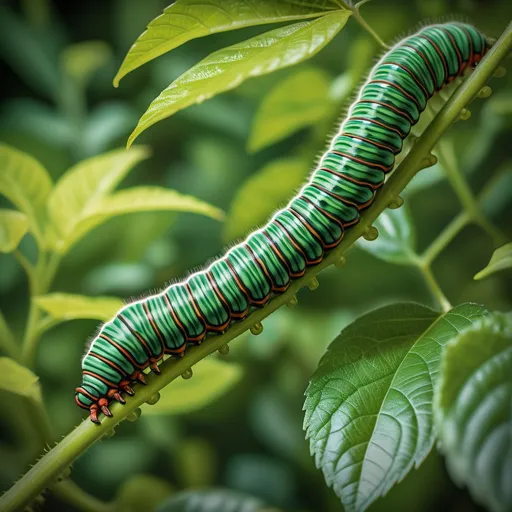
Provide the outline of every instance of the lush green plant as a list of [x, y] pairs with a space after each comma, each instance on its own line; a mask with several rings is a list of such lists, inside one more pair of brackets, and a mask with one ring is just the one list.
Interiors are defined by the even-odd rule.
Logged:
[[[242, 370], [238, 364], [203, 358], [217, 351], [226, 355], [228, 343], [249, 329], [259, 333], [261, 321], [283, 305], [297, 305], [296, 293], [306, 286], [313, 290], [319, 285], [315, 275], [333, 264], [343, 268], [347, 249], [353, 245], [390, 264], [409, 266], [421, 273], [436, 302], [436, 309], [411, 302], [393, 303], [364, 314], [350, 323], [328, 347], [306, 390], [304, 426], [315, 461], [347, 510], [364, 510], [423, 462], [438, 440], [453, 479], [469, 489], [474, 498], [494, 512], [511, 508], [509, 463], [512, 383], [512, 313], [489, 312], [484, 306], [469, 302], [452, 305], [432, 272], [433, 263], [459, 233], [471, 223], [481, 228], [477, 236], [489, 235], [497, 248], [488, 266], [474, 277], [480, 280], [512, 266], [510, 237], [490, 220], [510, 182], [510, 162], [505, 162], [475, 197], [463, 172], [455, 128], [446, 133], [454, 122], [469, 118], [468, 103], [489, 96], [488, 79], [503, 72], [499, 66], [512, 47], [512, 27], [508, 27], [476, 70], [455, 93], [419, 139], [357, 225], [335, 251], [269, 305], [202, 346], [192, 348], [182, 360], [164, 362], [161, 377], [148, 376], [148, 384], [124, 405], [113, 405], [114, 418], [103, 418], [100, 427], [85, 421], [54, 446], [0, 499], [2, 510], [15, 510], [33, 501], [46, 487], [84, 511], [157, 507], [162, 511], [186, 510], [193, 499], [205, 510], [261, 510], [265, 503], [250, 496], [220, 490], [178, 494], [163, 502], [170, 489], [158, 478], [133, 479], [119, 491], [116, 503], [105, 503], [84, 492], [68, 478], [70, 465], [95, 441], [112, 435], [122, 419], [135, 420], [142, 414], [177, 414], [197, 410], [239, 382]], [[179, 0], [153, 21], [130, 49], [114, 80], [115, 86], [127, 73], [195, 38], [246, 27], [282, 22], [286, 24], [210, 54], [175, 80], [151, 104], [128, 140], [129, 150], [119, 149], [84, 160], [72, 167], [54, 184], [44, 167], [32, 157], [9, 146], [0, 146], [0, 191], [17, 209], [0, 209], [0, 251], [13, 254], [27, 273], [31, 303], [22, 344], [17, 343], [5, 319], [0, 315], [0, 346], [7, 356], [0, 359], [0, 389], [25, 398], [27, 408], [9, 408], [21, 423], [31, 417], [40, 435], [35, 450], [56, 441], [42, 397], [39, 380], [32, 367], [41, 336], [59, 323], [80, 319], [108, 320], [121, 304], [120, 299], [50, 291], [63, 256], [90, 231], [115, 216], [144, 211], [191, 212], [223, 221], [224, 213], [207, 202], [158, 186], [138, 186], [114, 191], [132, 168], [149, 154], [143, 146], [131, 146], [135, 138], [152, 125], [192, 105], [241, 85], [246, 80], [304, 62], [326, 47], [352, 17], [369, 33], [354, 45], [354, 55], [348, 69], [334, 81], [319, 67], [302, 68], [274, 84], [262, 101], [254, 120], [246, 148], [253, 153], [277, 143], [303, 128], [314, 126], [310, 139], [295, 155], [270, 161], [237, 192], [223, 230], [227, 242], [248, 233], [292, 193], [310, 169], [310, 163], [370, 61], [374, 51], [369, 38], [385, 46], [359, 12], [365, 0], [353, 7], [341, 0], [295, 2], [288, 0], [231, 0], [226, 2]], [[414, 224], [400, 194], [412, 179], [407, 195], [427, 187], [446, 176], [463, 209], [423, 251], [416, 250]], [[63, 64], [73, 82], [71, 98], [83, 98], [83, 86], [102, 51], [91, 45], [72, 49], [95, 57], [89, 68], [75, 65], [85, 57], [68, 57]], [[81, 110], [79, 131], [68, 141], [72, 152], [80, 156], [84, 122]], [[37, 247], [21, 250], [18, 244], [27, 233]], [[48, 91], [68, 90], [48, 80]], [[473, 160], [484, 162], [486, 155], [473, 154]], [[473, 138], [474, 147], [481, 144], [479, 131]]]

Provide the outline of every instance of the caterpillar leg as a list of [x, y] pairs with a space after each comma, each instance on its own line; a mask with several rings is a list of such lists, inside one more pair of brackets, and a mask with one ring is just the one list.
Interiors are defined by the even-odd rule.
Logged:
[[100, 410], [106, 416], [112, 417], [113, 416], [108, 406], [108, 401], [106, 398], [102, 398], [96, 403], [92, 403], [89, 409], [91, 421], [97, 424], [101, 424], [98, 418], [98, 414]]

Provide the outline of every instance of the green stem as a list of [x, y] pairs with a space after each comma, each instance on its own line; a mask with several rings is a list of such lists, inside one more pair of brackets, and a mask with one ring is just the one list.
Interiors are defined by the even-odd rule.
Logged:
[[106, 503], [97, 499], [84, 491], [72, 481], [70, 479], [66, 479], [53, 486], [52, 491], [62, 500], [74, 505], [77, 508], [85, 512], [114, 512], [116, 509], [113, 504]]
[[419, 261], [417, 265], [421, 271], [430, 290], [440, 305], [443, 311], [445, 312], [449, 311], [452, 307], [450, 303], [442, 291], [438, 283], [433, 274], [430, 266]]
[[363, 0], [358, 3], [353, 7], [344, 1], [345, 0], [340, 0], [340, 3], [343, 8], [352, 12], [352, 15], [356, 21], [360, 24], [363, 29], [366, 30], [381, 47], [387, 50], [389, 50], [390, 47], [384, 43], [384, 42], [380, 37], [373, 29], [364, 19], [360, 13], [360, 7], [370, 0]]
[[161, 376], [147, 375], [147, 386], [135, 385], [137, 392], [134, 397], [127, 397], [125, 406], [115, 402], [111, 408], [114, 417], [103, 417], [100, 425], [95, 425], [87, 419], [83, 422], [45, 455], [12, 487], [0, 499], [0, 509], [4, 512], [10, 512], [21, 509], [33, 500], [42, 490], [50, 485], [80, 454], [110, 431], [129, 415], [150, 399], [162, 388], [180, 376], [192, 366], [240, 335], [283, 305], [289, 302], [301, 288], [308, 285], [317, 274], [329, 266], [340, 261], [345, 252], [395, 199], [420, 168], [423, 161], [443, 134], [457, 119], [461, 111], [473, 98], [491, 77], [502, 59], [506, 57], [512, 44], [512, 25], [511, 23], [502, 36], [472, 74], [456, 91], [425, 131], [379, 193], [373, 205], [364, 212], [359, 223], [347, 231], [343, 240], [320, 264], [308, 270], [302, 278], [292, 283], [286, 292], [274, 298], [266, 307], [256, 311], [243, 321], [233, 325], [226, 333], [211, 338], [200, 346], [190, 348], [184, 358], [178, 361], [169, 359], [161, 364]]
[[475, 222], [491, 236], [496, 246], [502, 245], [507, 242], [507, 237], [484, 216], [474, 195], [469, 186], [458, 165], [452, 143], [441, 141], [438, 147], [438, 155], [440, 164], [447, 176], [464, 209], [468, 215], [471, 221]]
[[439, 235], [425, 251], [420, 259], [423, 265], [430, 266], [437, 257], [449, 244], [465, 226], [469, 224], [471, 219], [466, 212], [461, 213], [450, 222]]

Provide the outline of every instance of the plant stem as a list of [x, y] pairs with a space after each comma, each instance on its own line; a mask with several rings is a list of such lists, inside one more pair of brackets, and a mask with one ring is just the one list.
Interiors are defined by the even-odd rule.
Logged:
[[21, 509], [33, 500], [42, 490], [50, 485], [81, 453], [115, 427], [131, 413], [150, 399], [162, 388], [181, 375], [196, 363], [234, 339], [283, 305], [289, 302], [301, 288], [308, 285], [314, 276], [329, 266], [340, 261], [342, 256], [399, 194], [420, 168], [426, 156], [429, 155], [437, 141], [458, 117], [461, 111], [473, 98], [491, 77], [502, 59], [506, 57], [512, 45], [512, 22], [504, 33], [468, 79], [460, 86], [433, 120], [377, 196], [375, 202], [362, 215], [359, 223], [346, 232], [343, 241], [320, 264], [307, 270], [303, 277], [293, 282], [286, 292], [276, 297], [264, 308], [254, 311], [243, 321], [232, 325], [226, 333], [211, 338], [200, 346], [190, 348], [181, 360], [168, 359], [161, 364], [161, 376], [147, 375], [147, 386], [135, 385], [137, 393], [132, 397], [127, 397], [125, 406], [115, 402], [111, 408], [114, 417], [103, 417], [100, 425], [95, 425], [87, 419], [83, 422], [45, 455], [12, 487], [0, 499], [0, 509], [4, 512], [11, 512]]
[[470, 220], [476, 223], [490, 235], [494, 242], [495, 246], [503, 245], [507, 241], [507, 237], [486, 218], [481, 211], [477, 201], [459, 167], [455, 155], [452, 144], [445, 141], [441, 141], [438, 146], [438, 155], [440, 164], [447, 176], [451, 184]]
[[422, 272], [426, 282], [434, 297], [436, 298], [442, 309], [445, 312], [449, 311], [452, 307], [450, 303], [442, 291], [439, 285], [432, 272], [430, 265], [418, 262], [418, 267]]
[[387, 50], [389, 50], [390, 47], [384, 43], [380, 37], [373, 29], [364, 19], [360, 13], [360, 7], [370, 0], [363, 0], [357, 4], [353, 7], [343, 0], [340, 0], [340, 3], [343, 8], [352, 12], [352, 15], [356, 21], [360, 24], [363, 29], [366, 30], [381, 47]]
[[85, 492], [70, 479], [66, 479], [54, 485], [52, 491], [64, 501], [74, 505], [79, 509], [85, 512], [114, 512], [115, 508], [113, 504], [106, 503]]
[[470, 223], [470, 218], [467, 212], [462, 212], [449, 223], [439, 235], [424, 252], [420, 259], [423, 266], [430, 266], [436, 257], [442, 252], [464, 227]]

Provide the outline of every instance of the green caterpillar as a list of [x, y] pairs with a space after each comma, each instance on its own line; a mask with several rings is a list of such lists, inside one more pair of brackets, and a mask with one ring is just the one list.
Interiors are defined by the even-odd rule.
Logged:
[[478, 63], [490, 47], [487, 39], [472, 26], [460, 23], [429, 25], [397, 44], [383, 56], [373, 69], [318, 167], [297, 195], [264, 226], [202, 271], [194, 273], [183, 282], [171, 285], [160, 293], [127, 305], [110, 321], [105, 324], [90, 345], [82, 361], [83, 380], [75, 395], [76, 404], [90, 411], [91, 421], [98, 423], [99, 412], [111, 417], [109, 403], [114, 399], [124, 404], [123, 392], [133, 396], [132, 381], [144, 382], [143, 370], [148, 367], [159, 374], [158, 363], [165, 355], [182, 356], [190, 343], [200, 344], [208, 334], [222, 333], [234, 322], [243, 319], [255, 308], [264, 307], [273, 296], [284, 292], [293, 280], [302, 276], [307, 267], [320, 263], [326, 254], [340, 243], [346, 230], [358, 222], [361, 211], [371, 205], [386, 176], [395, 166], [397, 155], [403, 151], [404, 141], [418, 121], [431, 98]]

